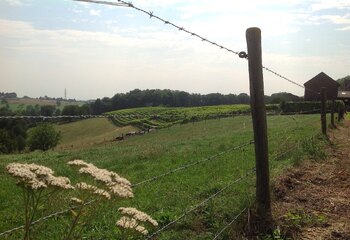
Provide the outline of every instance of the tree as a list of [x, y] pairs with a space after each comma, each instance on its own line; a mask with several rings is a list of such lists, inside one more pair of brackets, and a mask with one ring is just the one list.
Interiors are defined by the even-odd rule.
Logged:
[[41, 107], [41, 115], [44, 116], [53, 116], [54, 113], [56, 109], [57, 108], [53, 105], [44, 105], [42, 106]]
[[13, 137], [10, 136], [9, 132], [4, 129], [0, 129], [0, 153], [9, 153], [14, 152], [17, 148], [17, 144]]
[[66, 115], [71, 116], [80, 115], [80, 109], [78, 105], [68, 105], [64, 106], [64, 107], [62, 111], [62, 115]]
[[57, 146], [61, 138], [61, 134], [55, 130], [52, 124], [47, 123], [43, 123], [32, 129], [29, 132], [27, 143], [31, 151], [36, 150], [41, 150], [46, 151]]
[[250, 100], [249, 94], [248, 96], [246, 93], [240, 93], [237, 97], [239, 105], [240, 104], [249, 104]]
[[33, 105], [28, 105], [26, 106], [25, 115], [32, 116], [36, 116], [40, 115], [41, 111], [40, 107], [37, 103], [34, 107]]
[[340, 86], [339, 87], [340, 90], [345, 91], [350, 91], [350, 76], [346, 76], [346, 77], [339, 79], [336, 81], [338, 82]]
[[27, 126], [26, 122], [24, 120], [20, 120], [2, 119], [4, 120], [0, 120], [0, 152], [5, 153], [10, 153], [18, 151], [21, 151], [25, 149], [25, 140], [26, 136]]

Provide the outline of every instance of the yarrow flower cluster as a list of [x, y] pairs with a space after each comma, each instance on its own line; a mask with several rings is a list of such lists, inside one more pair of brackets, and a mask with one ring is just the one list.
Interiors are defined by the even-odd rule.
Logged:
[[125, 229], [133, 229], [140, 233], [144, 235], [146, 235], [148, 234], [148, 230], [145, 227], [138, 225], [138, 223], [135, 219], [127, 217], [123, 216], [125, 217], [121, 217], [117, 222], [116, 225]]
[[148, 235], [148, 230], [143, 226], [139, 224], [148, 223], [156, 227], [158, 226], [158, 223], [147, 214], [134, 208], [124, 208], [122, 207], [117, 210], [122, 213], [120, 214], [127, 215], [122, 217], [117, 221], [116, 225], [123, 228], [128, 229], [133, 229], [140, 233], [144, 235]]
[[[132, 191], [131, 184], [128, 180], [120, 176], [116, 173], [105, 169], [101, 169], [92, 164], [91, 164], [79, 159], [68, 162], [68, 165], [75, 166], [80, 166], [79, 173], [87, 174], [93, 177], [97, 181], [105, 184], [109, 191], [113, 194], [119, 197], [124, 198], [131, 198], [134, 196]], [[100, 190], [99, 193], [103, 194]], [[107, 191], [104, 192], [107, 193]]]
[[143, 212], [138, 210], [135, 208], [126, 208], [122, 207], [117, 210], [121, 212], [121, 214], [129, 216], [133, 218], [138, 221], [145, 222], [147, 222], [151, 224], [156, 227], [158, 226], [158, 223], [147, 214]]
[[72, 202], [76, 204], [80, 205], [84, 203], [81, 199], [74, 197], [71, 198], [71, 202]]
[[76, 188], [82, 190], [86, 190], [91, 192], [96, 195], [98, 195], [107, 199], [111, 199], [111, 195], [105, 190], [97, 188], [96, 186], [90, 185], [84, 182], [83, 182], [76, 184]]
[[54, 187], [65, 189], [74, 189], [74, 187], [70, 184], [70, 180], [65, 177], [57, 177], [53, 175], [55, 173], [51, 169], [41, 165], [33, 164], [29, 164], [11, 163], [6, 166], [6, 170], [7, 170], [9, 174], [17, 179], [19, 185], [23, 185], [24, 187], [34, 189], [34, 190], [43, 188]]

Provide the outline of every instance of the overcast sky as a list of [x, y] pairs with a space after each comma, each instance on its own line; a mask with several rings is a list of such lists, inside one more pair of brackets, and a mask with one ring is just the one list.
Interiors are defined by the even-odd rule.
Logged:
[[[194, 93], [206, 93], [219, 92], [223, 94], [249, 92], [247, 62], [234, 55], [201, 41], [147, 16], [131, 8], [82, 3], [66, 0], [0, 0], [0, 91], [15, 91], [18, 95], [63, 97], [65, 87], [69, 98], [90, 99], [107, 96], [111, 97], [116, 93], [129, 91], [136, 88], [145, 89], [152, 88], [182, 90]], [[350, 0], [159, 0], [134, 0], [133, 4], [173, 22], [235, 51], [246, 51], [245, 31], [249, 26], [262, 28], [263, 54], [263, 64], [272, 69], [301, 84], [323, 71], [335, 80], [350, 74]], [[264, 71], [265, 94], [284, 91], [303, 96], [303, 89], [278, 78]]]

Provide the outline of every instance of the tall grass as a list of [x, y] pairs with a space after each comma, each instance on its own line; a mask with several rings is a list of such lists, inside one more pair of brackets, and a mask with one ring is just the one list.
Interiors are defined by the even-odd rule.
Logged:
[[[10, 162], [28, 163], [33, 162], [50, 167], [55, 171], [57, 175], [69, 177], [73, 182], [78, 181], [76, 173], [65, 164], [69, 161], [78, 158], [94, 164], [99, 167], [118, 172], [132, 182], [136, 183], [187, 163], [202, 159], [241, 144], [246, 143], [253, 139], [251, 124], [251, 118], [247, 116], [204, 121], [193, 124], [177, 125], [167, 129], [162, 129], [143, 136], [138, 136], [116, 143], [101, 147], [93, 147], [88, 149], [57, 152], [51, 151], [43, 153], [37, 152], [26, 154], [0, 156], [0, 183], [2, 187], [0, 191], [0, 232], [22, 224], [21, 214], [18, 210], [21, 204], [18, 190], [15, 186], [15, 182], [5, 173], [4, 167]], [[238, 178], [254, 167], [253, 144], [245, 148], [222, 155], [218, 158], [177, 173], [140, 186], [134, 189], [135, 199], [124, 201], [114, 205], [102, 204], [96, 210], [96, 216], [89, 221], [84, 223], [84, 227], [81, 231], [82, 237], [89, 239], [112, 239], [115, 235], [115, 223], [117, 219], [117, 209], [121, 206], [132, 206], [147, 212], [158, 221], [161, 226], [165, 225], [180, 215], [187, 209], [194, 206], [232, 181]], [[229, 188], [208, 204], [200, 208], [158, 236], [158, 239], [210, 239], [243, 208], [249, 206], [253, 200], [255, 192], [254, 183], [254, 177], [250, 177]], [[319, 115], [303, 115], [299, 116], [272, 116], [268, 118], [270, 158], [290, 149], [296, 146], [298, 142], [315, 134], [320, 131]], [[68, 225], [69, 215], [64, 218], [52, 219], [36, 226], [33, 233], [36, 239], [59, 239], [63, 232], [63, 226]], [[271, 163], [273, 167], [272, 176], [292, 163], [292, 152]], [[66, 209], [67, 205], [63, 204], [68, 196], [59, 196], [50, 203], [55, 210]], [[48, 206], [42, 206], [39, 213], [43, 216], [48, 213]], [[225, 232], [224, 239], [231, 239], [227, 236], [232, 236], [232, 229]], [[19, 233], [12, 234], [6, 239], [18, 239]]]

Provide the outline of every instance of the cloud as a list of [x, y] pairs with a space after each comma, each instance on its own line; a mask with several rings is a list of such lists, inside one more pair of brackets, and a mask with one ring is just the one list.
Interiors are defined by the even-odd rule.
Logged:
[[350, 25], [350, 16], [349, 14], [344, 16], [336, 15], [325, 15], [321, 16], [321, 18], [329, 21], [335, 24], [341, 24], [341, 25], [343, 24]]
[[348, 26], [346, 27], [336, 29], [339, 31], [350, 31], [350, 26]]
[[[68, 86], [72, 95], [83, 98], [110, 96], [117, 92], [123, 92], [136, 88], [170, 88], [203, 93], [216, 92], [229, 93], [248, 92], [247, 64], [235, 56], [187, 34], [159, 22], [131, 9], [110, 11], [102, 6], [86, 5], [76, 5], [76, 10], [85, 12], [86, 16], [73, 14], [71, 21], [79, 21], [80, 24], [50, 28], [37, 22], [31, 23], [20, 21], [0, 20], [0, 62], [4, 70], [0, 72], [0, 79], [7, 79], [7, 89], [15, 88], [23, 85], [23, 89], [31, 89], [31, 81], [44, 85], [49, 78], [50, 84], [46, 88], [38, 87], [41, 91], [48, 91], [41, 94], [54, 95], [49, 92], [64, 86]], [[243, 1], [238, 4], [231, 0], [223, 0], [219, 3], [211, 0], [138, 0], [136, 5], [147, 10], [154, 10], [156, 14], [222, 45], [237, 51], [246, 50], [245, 29], [252, 26], [259, 26], [262, 30], [264, 49], [264, 65], [301, 84], [323, 70], [335, 79], [345, 76], [348, 68], [350, 51], [348, 47], [343, 51], [335, 50], [326, 56], [323, 51], [315, 52], [313, 57], [308, 46], [313, 45], [327, 52], [328, 48], [321, 45], [328, 41], [316, 41], [317, 35], [299, 35], [295, 33], [302, 30], [305, 25], [325, 24], [324, 40], [329, 39], [329, 28], [330, 22], [337, 30], [350, 31], [349, 15], [341, 15], [344, 11], [312, 12], [311, 5], [314, 9], [342, 8], [346, 5], [323, 0], [289, 0]], [[265, 72], [266, 86], [266, 94], [281, 91], [288, 91], [299, 95], [303, 95], [303, 90]], [[316, 39], [315, 44], [305, 43], [306, 39]], [[306, 49], [299, 56], [295, 49]], [[336, 44], [349, 44], [341, 39]], [[279, 54], [290, 51], [291, 55]], [[44, 25], [50, 26], [51, 21]], [[95, 84], [100, 81], [104, 84]]]
[[100, 16], [101, 12], [101, 10], [98, 10], [90, 9], [89, 14], [93, 16]]
[[24, 6], [25, 4], [25, 2], [21, 0], [5, 0], [6, 2], [12, 6]]
[[349, 0], [317, 0], [312, 2], [311, 5], [311, 10], [313, 11], [317, 11], [331, 9], [350, 9], [350, 4]]

